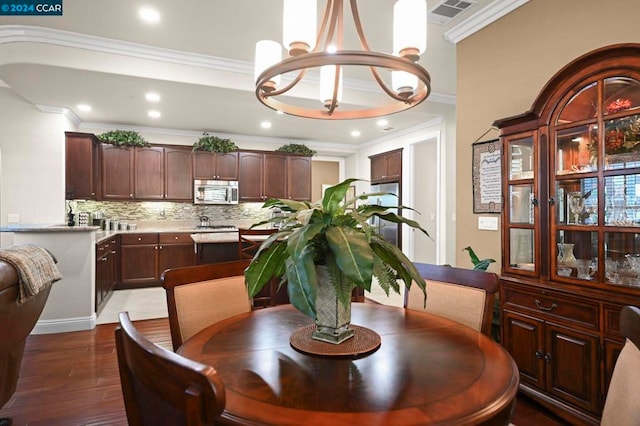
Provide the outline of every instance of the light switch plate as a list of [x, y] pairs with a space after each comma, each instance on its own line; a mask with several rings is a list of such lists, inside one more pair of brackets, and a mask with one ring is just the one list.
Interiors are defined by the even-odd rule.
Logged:
[[498, 230], [498, 218], [496, 217], [484, 217], [480, 216], [479, 218], [478, 216], [478, 229], [483, 230]]

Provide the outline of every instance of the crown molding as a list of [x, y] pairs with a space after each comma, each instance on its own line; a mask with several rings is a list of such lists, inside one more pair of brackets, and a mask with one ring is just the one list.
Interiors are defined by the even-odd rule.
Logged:
[[248, 62], [195, 53], [157, 47], [131, 42], [43, 27], [20, 25], [2, 25], [0, 29], [0, 44], [7, 43], [24, 42], [41, 43], [87, 50], [97, 52], [115, 54], [163, 62], [214, 69], [224, 71], [246, 73], [253, 74], [253, 65]]
[[71, 110], [67, 108], [58, 106], [54, 106], [41, 104], [35, 104], [36, 108], [42, 112], [59, 114], [64, 116], [72, 122], [76, 127], [80, 126], [82, 122], [80, 118]]
[[444, 118], [441, 115], [432, 119], [421, 124], [392, 133], [388, 135], [383, 136], [379, 138], [368, 141], [358, 145], [358, 149], [360, 149], [371, 146], [390, 141], [395, 140], [399, 138], [410, 136], [417, 132], [425, 130], [441, 124], [444, 122]]
[[496, 0], [486, 7], [445, 32], [444, 36], [446, 40], [456, 44], [506, 15], [514, 10], [527, 3], [530, 0]]
[[[86, 50], [96, 52], [106, 53], [156, 61], [242, 74], [253, 76], [253, 63], [225, 58], [151, 46], [142, 44], [43, 27], [22, 25], [0, 25], [0, 44], [24, 42], [31, 43], [40, 43]], [[345, 89], [357, 90], [375, 93], [380, 92], [379, 86], [369, 81], [354, 79], [346, 79], [343, 83]], [[455, 96], [432, 92], [426, 101], [455, 105]], [[319, 77], [312, 75], [306, 77], [310, 83], [319, 83]]]

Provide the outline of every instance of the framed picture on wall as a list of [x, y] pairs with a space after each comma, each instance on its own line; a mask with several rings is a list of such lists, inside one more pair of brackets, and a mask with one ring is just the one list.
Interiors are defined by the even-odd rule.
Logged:
[[472, 158], [473, 207], [473, 213], [500, 213], [502, 208], [502, 182], [501, 173], [502, 147], [498, 138], [493, 140], [477, 142], [472, 144], [473, 153]]

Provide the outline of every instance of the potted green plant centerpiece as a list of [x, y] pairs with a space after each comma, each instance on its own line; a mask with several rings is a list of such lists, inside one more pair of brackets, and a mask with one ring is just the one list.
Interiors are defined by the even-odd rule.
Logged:
[[[392, 212], [398, 206], [386, 206], [375, 204], [365, 204], [352, 208], [356, 201], [383, 194], [363, 194], [347, 201], [345, 196], [351, 184], [359, 179], [348, 179], [327, 189], [319, 202], [313, 203], [283, 199], [270, 199], [263, 206], [267, 208], [275, 208], [288, 213], [277, 232], [271, 235], [263, 242], [245, 272], [249, 294], [253, 297], [274, 277], [282, 277], [282, 284], [286, 284], [290, 301], [294, 307], [315, 320], [314, 339], [338, 344], [353, 336], [353, 331], [349, 327], [351, 311], [351, 292], [357, 286], [370, 292], [373, 276], [388, 295], [390, 290], [399, 291], [398, 279], [402, 280], [408, 289], [414, 280], [426, 295], [425, 282], [412, 263], [399, 248], [383, 239], [367, 221], [374, 216], [399, 224], [406, 224], [429, 235], [418, 223]], [[258, 226], [274, 221], [283, 221], [282, 216], [253, 225]]]

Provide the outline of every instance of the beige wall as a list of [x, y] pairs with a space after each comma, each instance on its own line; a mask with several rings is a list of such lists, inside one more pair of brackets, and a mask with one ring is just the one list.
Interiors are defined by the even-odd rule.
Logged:
[[[637, 0], [532, 0], [525, 5], [461, 42], [457, 46], [457, 186], [457, 210], [456, 248], [458, 265], [469, 265], [469, 257], [461, 248], [471, 245], [481, 258], [492, 257], [499, 262], [489, 270], [496, 272], [500, 271], [501, 248], [500, 232], [477, 230], [478, 214], [473, 214], [471, 176], [471, 144], [490, 127], [494, 120], [522, 113], [528, 110], [547, 81], [566, 64], [576, 58], [597, 48], [612, 44], [629, 42], [640, 43], [639, 4]], [[492, 131], [483, 140], [496, 137], [498, 132]]]

